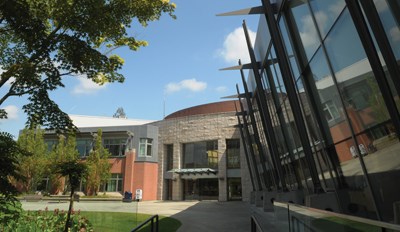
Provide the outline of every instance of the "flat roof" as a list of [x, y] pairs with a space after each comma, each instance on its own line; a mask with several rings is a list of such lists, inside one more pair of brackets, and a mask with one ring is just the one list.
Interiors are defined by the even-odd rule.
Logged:
[[132, 126], [143, 125], [156, 121], [156, 120], [133, 119], [121, 118], [108, 117], [102, 116], [96, 116], [76, 115], [69, 115], [69, 116], [73, 122], [74, 125], [79, 128], [103, 127], [124, 126]]

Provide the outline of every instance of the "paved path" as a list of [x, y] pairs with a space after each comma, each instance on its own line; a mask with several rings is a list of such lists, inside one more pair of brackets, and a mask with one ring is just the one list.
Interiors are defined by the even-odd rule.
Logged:
[[[168, 201], [151, 201], [126, 203], [120, 202], [88, 202], [83, 201], [74, 203], [74, 209], [84, 211], [126, 212], [136, 212], [148, 214], [156, 214], [173, 217], [181, 221], [182, 225], [177, 232], [211, 232], [215, 231], [222, 232], [241, 232], [250, 230], [250, 216], [251, 210], [248, 202], [228, 202], [206, 201], [186, 201], [182, 202]], [[61, 210], [68, 210], [68, 202], [61, 203], [44, 201], [36, 202], [26, 202], [22, 201], [22, 205], [25, 210], [36, 210], [48, 208], [49, 210], [53, 210], [57, 208]]]

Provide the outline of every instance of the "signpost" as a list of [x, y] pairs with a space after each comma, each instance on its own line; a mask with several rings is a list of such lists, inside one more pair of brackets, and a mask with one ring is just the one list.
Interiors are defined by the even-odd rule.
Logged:
[[143, 193], [142, 189], [136, 189], [135, 195], [135, 199], [136, 201], [140, 201], [142, 198], [142, 193]]
[[136, 220], [135, 218], [136, 225], [136, 227], [138, 223], [137, 219], [138, 209], [139, 202], [142, 198], [143, 193], [142, 189], [136, 189], [135, 194], [136, 210]]

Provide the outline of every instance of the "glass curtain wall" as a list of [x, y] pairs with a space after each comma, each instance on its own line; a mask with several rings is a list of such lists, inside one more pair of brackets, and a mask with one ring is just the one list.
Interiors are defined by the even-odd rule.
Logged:
[[[304, 162], [304, 154], [291, 108], [288, 102], [279, 63], [273, 62], [277, 58], [274, 47], [271, 45], [266, 56], [269, 61], [263, 71], [263, 87], [274, 128], [280, 159], [280, 164], [284, 167], [286, 182], [292, 188], [296, 188], [296, 176], [302, 180], [299, 185], [310, 191], [313, 187], [309, 179], [309, 165], [315, 165], [324, 191], [337, 190], [343, 212], [364, 217], [393, 221], [393, 203], [400, 200], [400, 189], [392, 186], [400, 176], [400, 166], [397, 157], [400, 147], [399, 140], [383, 96], [391, 95], [399, 108], [399, 98], [386, 66], [387, 59], [383, 59], [378, 46], [377, 51], [381, 58], [382, 65], [388, 82], [392, 84], [390, 93], [382, 92], [369, 60], [354, 23], [344, 0], [295, 0], [286, 2], [277, 18], [282, 39], [284, 43], [293, 78], [307, 131], [312, 148], [313, 163]], [[373, 3], [378, 13], [397, 63], [400, 58], [399, 1], [374, 0]], [[371, 36], [375, 41], [381, 39], [370, 30]]]

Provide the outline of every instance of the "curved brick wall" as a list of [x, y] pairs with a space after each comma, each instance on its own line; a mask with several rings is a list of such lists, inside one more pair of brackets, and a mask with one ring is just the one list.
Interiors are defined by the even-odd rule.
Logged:
[[211, 103], [192, 107], [181, 110], [173, 113], [165, 117], [165, 119], [169, 119], [188, 116], [194, 115], [207, 114], [217, 113], [230, 112], [234, 112], [236, 111], [235, 106], [235, 104], [237, 104], [237, 108], [240, 109], [240, 107], [237, 100], [230, 100], [232, 101], [227, 101]]

